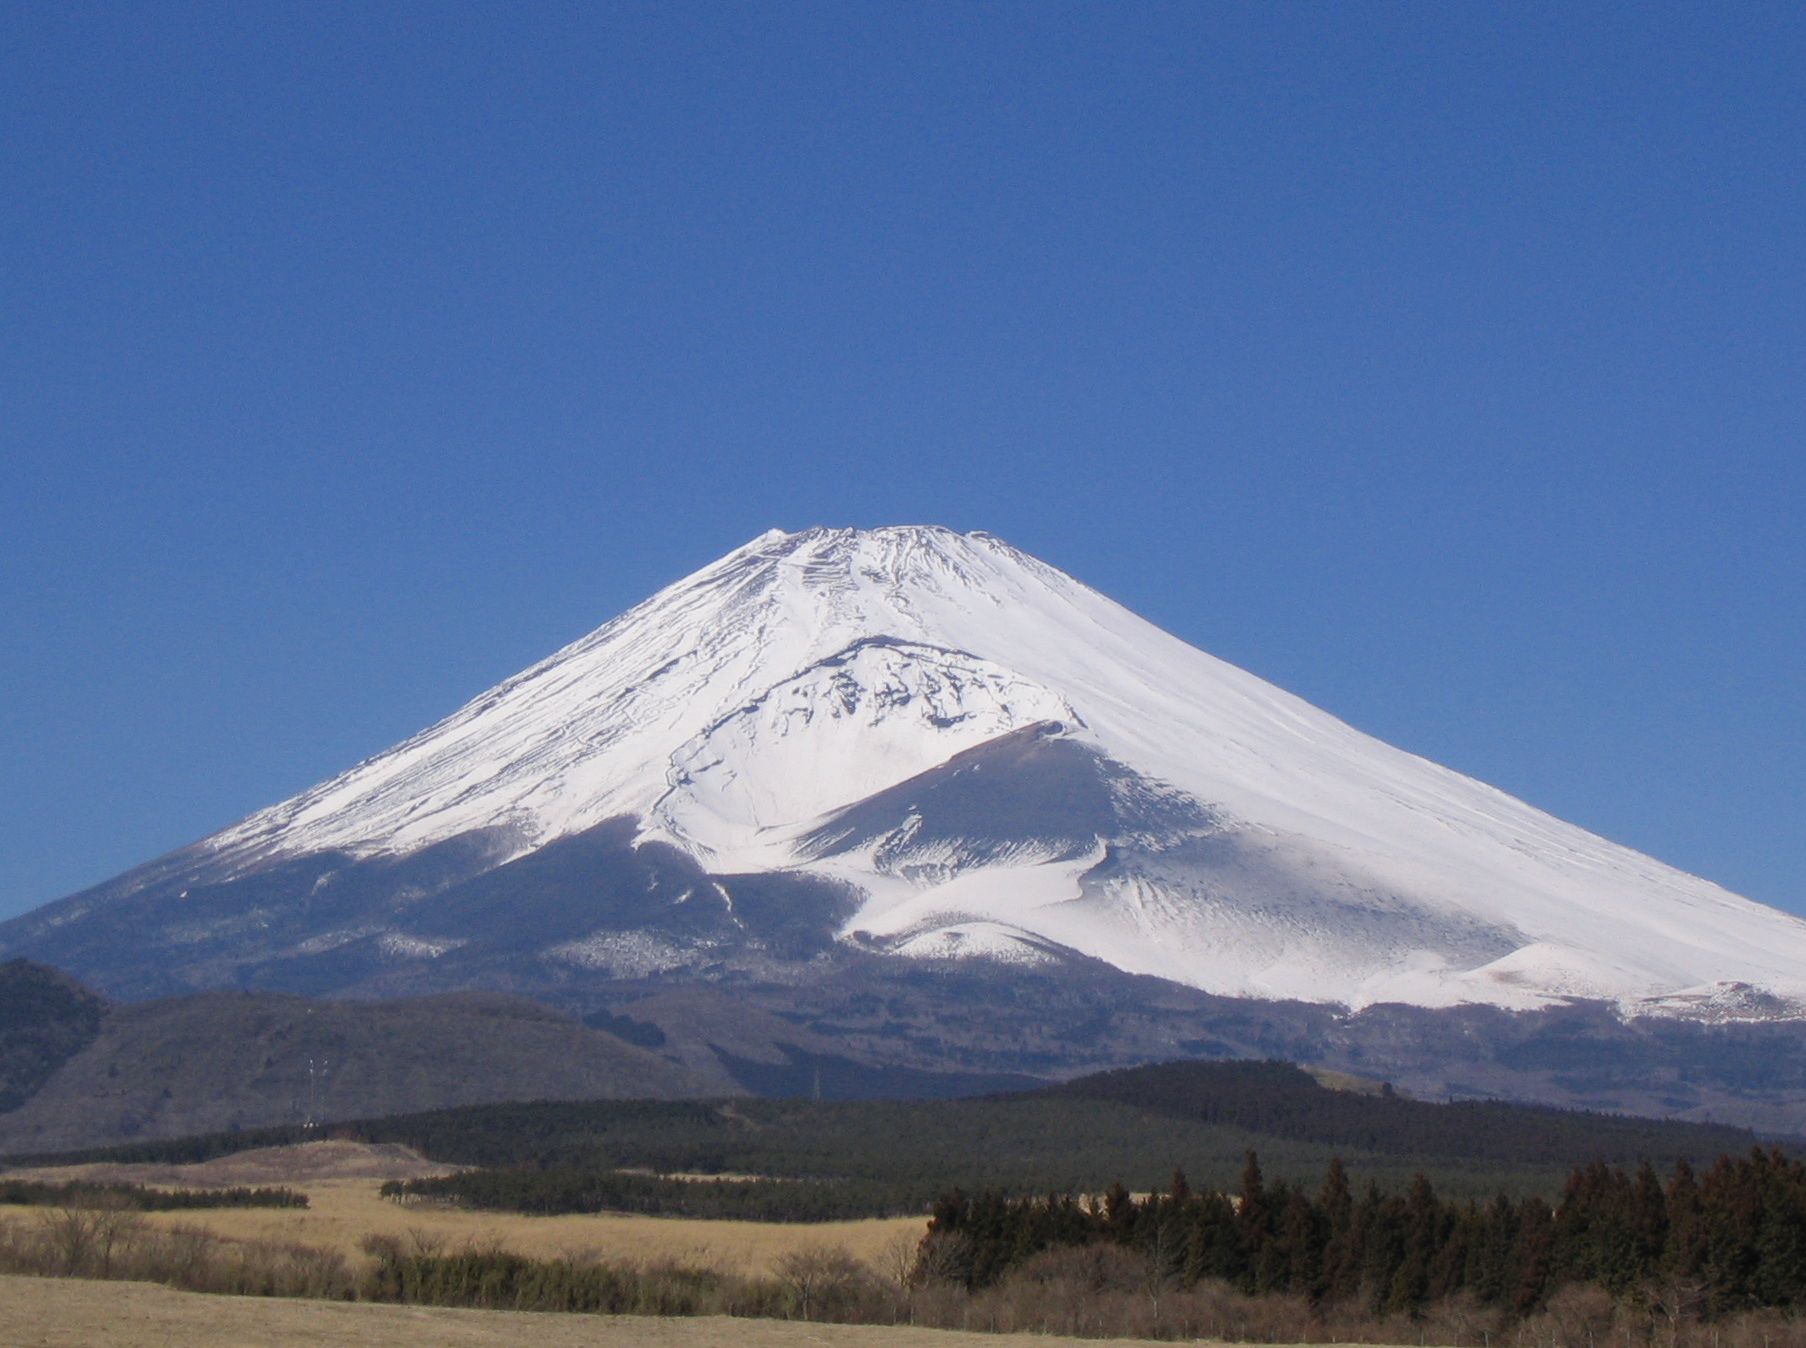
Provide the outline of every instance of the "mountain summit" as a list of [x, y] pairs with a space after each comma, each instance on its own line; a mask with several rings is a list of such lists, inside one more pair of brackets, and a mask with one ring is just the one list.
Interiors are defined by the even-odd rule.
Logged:
[[328, 990], [745, 975], [794, 979], [839, 956], [1009, 971], [1087, 960], [1223, 996], [1345, 1004], [1544, 1006], [1579, 997], [1634, 1013], [1794, 1017], [1806, 1003], [1806, 924], [1562, 822], [1492, 788], [1383, 743], [1160, 630], [1076, 580], [987, 534], [901, 527], [769, 532], [661, 592], [400, 745], [204, 841], [0, 927], [0, 952], [52, 961], [127, 994], [242, 983]]

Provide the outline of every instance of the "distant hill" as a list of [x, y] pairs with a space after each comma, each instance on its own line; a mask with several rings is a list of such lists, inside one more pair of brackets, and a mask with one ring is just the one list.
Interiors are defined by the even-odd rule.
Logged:
[[489, 994], [465, 994], [378, 1003], [322, 1001], [273, 994], [211, 993], [115, 1008], [51, 971], [14, 965], [0, 967], [0, 1062], [8, 1107], [0, 1116], [0, 1154], [62, 1150], [124, 1141], [375, 1115], [494, 1100], [616, 1097], [669, 1098], [723, 1090], [723, 1085], [611, 1034], [518, 998]]
[[1598, 1160], [1620, 1163], [1745, 1151], [1755, 1140], [1746, 1129], [1487, 1101], [1432, 1103], [1402, 1098], [1390, 1091], [1327, 1086], [1302, 1069], [1284, 1062], [1174, 1062], [1094, 1074], [1041, 1091], [1040, 1095], [1113, 1102], [1180, 1119], [1239, 1128], [1267, 1137], [1396, 1156], [1465, 1158], [1523, 1165], [1569, 1165]]
[[400, 1114], [495, 1101], [735, 1096], [745, 1092], [830, 1098], [943, 1098], [1031, 1086], [1042, 1078], [1007, 1072], [940, 1072], [881, 1066], [824, 1051], [825, 1040], [807, 1028], [725, 996], [682, 992], [630, 1008], [658, 1021], [598, 1008], [581, 1017], [503, 992], [467, 992], [376, 1001], [320, 999], [268, 992], [211, 992], [125, 1005], [110, 1002], [56, 969], [17, 959], [0, 965], [0, 1155], [100, 1147], [127, 1142]]
[[59, 971], [25, 960], [0, 962], [0, 1116], [23, 1105], [68, 1060], [89, 1045], [98, 1034], [108, 1006], [104, 999]]

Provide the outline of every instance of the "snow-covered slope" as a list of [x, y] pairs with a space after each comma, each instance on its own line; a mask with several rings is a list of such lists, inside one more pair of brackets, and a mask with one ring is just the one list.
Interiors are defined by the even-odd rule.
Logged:
[[[202, 844], [215, 872], [239, 874], [309, 854], [402, 855], [486, 829], [505, 859], [626, 816], [642, 841], [675, 846], [713, 875], [801, 871], [854, 885], [860, 906], [839, 930], [845, 940], [902, 957], [1043, 961], [1073, 950], [1123, 968], [1226, 994], [1344, 1002], [1536, 1004], [1564, 996], [1598, 997], [1672, 1013], [1736, 1001], [1747, 983], [1768, 1012], [1806, 998], [1806, 924], [1559, 821], [1483, 784], [1381, 743], [1283, 691], [1179, 641], [1077, 581], [988, 535], [914, 527], [768, 533], [676, 584], [393, 749]], [[458, 940], [437, 929], [427, 900], [408, 939]]]

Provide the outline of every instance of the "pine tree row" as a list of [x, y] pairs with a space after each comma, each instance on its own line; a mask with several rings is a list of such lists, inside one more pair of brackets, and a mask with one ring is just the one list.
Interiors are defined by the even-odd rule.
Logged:
[[1664, 1182], [1647, 1163], [1633, 1172], [1597, 1163], [1573, 1171], [1557, 1204], [1540, 1199], [1447, 1203], [1421, 1175], [1403, 1193], [1354, 1192], [1340, 1160], [1333, 1161], [1319, 1190], [1264, 1181], [1257, 1156], [1249, 1152], [1238, 1193], [1194, 1192], [1179, 1172], [1167, 1192], [1136, 1197], [1118, 1185], [1102, 1196], [1021, 1199], [953, 1192], [936, 1203], [920, 1266], [932, 1276], [973, 1289], [989, 1286], [1033, 1256], [1058, 1247], [1113, 1243], [1147, 1254], [1152, 1277], [1171, 1287], [1218, 1279], [1251, 1294], [1281, 1292], [1307, 1295], [1319, 1304], [1362, 1305], [1376, 1314], [1415, 1313], [1431, 1302], [1459, 1294], [1520, 1314], [1535, 1310], [1563, 1285], [1592, 1284], [1671, 1316], [1718, 1315], [1757, 1307], [1806, 1308], [1806, 1164], [1759, 1147], [1744, 1157], [1724, 1156], [1701, 1176], [1681, 1161]]

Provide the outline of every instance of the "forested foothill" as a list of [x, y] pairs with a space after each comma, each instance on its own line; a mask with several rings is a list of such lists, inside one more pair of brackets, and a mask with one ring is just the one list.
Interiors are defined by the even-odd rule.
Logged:
[[1238, 1127], [1263, 1136], [1387, 1154], [1438, 1157], [1465, 1156], [1521, 1165], [1570, 1165], [1582, 1160], [1634, 1161], [1645, 1158], [1711, 1155], [1748, 1148], [1754, 1135], [1744, 1129], [1493, 1101], [1428, 1102], [1401, 1097], [1382, 1082], [1364, 1089], [1327, 1089], [1301, 1068], [1283, 1061], [1209, 1063], [1174, 1062], [1103, 1072], [1048, 1088], [1045, 1094], [1128, 1104], [1178, 1118]]
[[[1363, 1182], [1402, 1191], [1420, 1171], [1443, 1193], [1459, 1199], [1556, 1193], [1572, 1168], [1597, 1160], [1617, 1165], [1699, 1163], [1748, 1151], [1758, 1140], [1747, 1130], [1496, 1103], [1443, 1105], [1405, 1099], [1374, 1085], [1366, 1092], [1331, 1089], [1284, 1063], [1190, 1062], [1104, 1074], [1045, 1090], [974, 1099], [921, 1101], [728, 1100], [544, 1102], [486, 1105], [335, 1124], [331, 1135], [407, 1144], [433, 1160], [502, 1173], [434, 1184], [434, 1196], [532, 1211], [626, 1210], [808, 1220], [872, 1213], [921, 1211], [952, 1187], [1020, 1194], [1100, 1192], [1115, 1181], [1141, 1193], [1162, 1186], [1179, 1163], [1200, 1187], [1233, 1188], [1248, 1150], [1258, 1150], [1271, 1178], [1314, 1183], [1335, 1155]], [[66, 1155], [54, 1159], [178, 1163], [318, 1138], [317, 1129], [261, 1129]], [[672, 1174], [753, 1176], [782, 1183], [711, 1185], [651, 1178]]]

